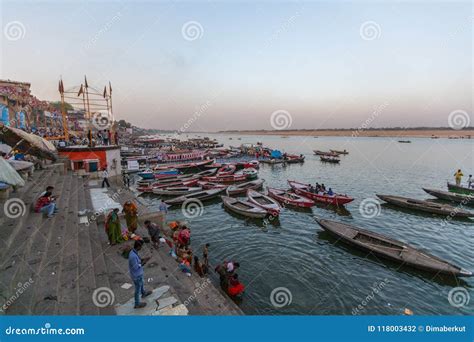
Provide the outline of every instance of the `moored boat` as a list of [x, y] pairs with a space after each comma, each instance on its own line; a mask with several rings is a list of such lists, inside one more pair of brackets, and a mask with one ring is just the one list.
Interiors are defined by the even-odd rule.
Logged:
[[322, 219], [316, 220], [324, 230], [332, 234], [343, 241], [360, 249], [369, 251], [380, 257], [392, 260], [408, 266], [430, 272], [437, 273], [460, 276], [472, 276], [472, 272], [461, 268], [430, 254], [415, 248], [402, 242], [377, 233], [366, 230], [340, 222]]
[[153, 170], [149, 169], [148, 169], [141, 171], [136, 174], [141, 177], [141, 178], [146, 180], [153, 179], [154, 179], [154, 174]]
[[236, 172], [236, 166], [232, 164], [226, 164], [219, 168], [217, 172], [217, 176], [221, 176], [230, 175]]
[[256, 180], [238, 184], [229, 186], [226, 191], [228, 197], [229, 196], [233, 196], [240, 195], [244, 194], [250, 189], [254, 190], [259, 189], [263, 186], [264, 180], [262, 179], [258, 179], [260, 180]]
[[272, 165], [282, 164], [286, 162], [282, 159], [262, 159], [264, 160], [260, 160], [260, 164], [261, 163]]
[[454, 207], [449, 205], [443, 204], [434, 203], [429, 201], [421, 200], [398, 196], [384, 195], [377, 194], [376, 196], [382, 200], [390, 204], [404, 208], [409, 209], [421, 211], [431, 213], [439, 215], [457, 217], [473, 217], [474, 213], [463, 209], [459, 207]]
[[305, 156], [301, 155], [300, 156], [294, 155], [288, 155], [286, 158], [285, 162], [288, 164], [299, 163], [303, 163], [305, 159]]
[[344, 205], [353, 201], [355, 199], [346, 195], [338, 194], [329, 195], [326, 193], [316, 193], [310, 191], [310, 185], [294, 181], [289, 180], [288, 183], [295, 193], [311, 199], [315, 201], [329, 204], [334, 205]]
[[221, 196], [225, 208], [226, 208], [235, 213], [248, 217], [261, 219], [267, 217], [267, 211], [252, 203], [246, 200], [241, 200], [236, 198], [225, 196]]
[[258, 178], [258, 172], [256, 169], [252, 168], [245, 168], [237, 173], [238, 174], [242, 174], [247, 176], [245, 177], [249, 180], [252, 180]]
[[464, 194], [469, 194], [474, 195], [474, 188], [470, 188], [448, 182], [447, 185], [449, 191]]
[[231, 174], [233, 175], [215, 176], [202, 177], [202, 180], [211, 182], [220, 183], [233, 183], [242, 182], [247, 180], [247, 176], [243, 174]]
[[340, 161], [340, 159], [336, 157], [330, 156], [331, 157], [327, 156], [320, 156], [320, 160], [323, 162], [334, 163], [339, 163]]
[[310, 199], [287, 190], [284, 190], [272, 188], [268, 188], [268, 196], [272, 197], [281, 203], [286, 206], [298, 207], [303, 208], [309, 208], [315, 205], [314, 201]]
[[329, 150], [333, 153], [335, 153], [339, 155], [346, 155], [350, 153], [344, 149], [345, 150], [339, 150], [331, 149]]
[[168, 196], [179, 196], [188, 194], [200, 191], [202, 191], [202, 187], [196, 186], [194, 187], [175, 187], [157, 188], [153, 189], [152, 192], [157, 195]]
[[152, 192], [154, 188], [155, 190], [156, 188], [177, 187], [186, 187], [186, 186], [190, 187], [196, 185], [198, 181], [198, 178], [192, 178], [188, 179], [173, 179], [169, 181], [171, 182], [159, 183], [155, 182], [146, 186], [141, 186], [137, 188], [138, 191], [143, 192]]
[[225, 189], [223, 188], [215, 188], [213, 189], [205, 190], [185, 195], [170, 199], [165, 201], [166, 204], [171, 205], [180, 205], [187, 201], [188, 200], [198, 200], [202, 202], [205, 201], [213, 199], [219, 196]]
[[317, 150], [313, 150], [313, 151], [315, 155], [324, 156], [330, 156], [337, 157], [338, 155], [338, 154], [333, 152], [329, 152]]
[[247, 192], [248, 200], [252, 203], [258, 206], [267, 211], [270, 215], [274, 216], [274, 217], [279, 215], [281, 210], [281, 207], [278, 202], [270, 197], [263, 194], [257, 191], [250, 189]]
[[206, 165], [213, 164], [214, 160], [213, 159], [209, 159], [209, 160], [194, 162], [178, 164], [173, 164], [157, 165], [154, 170], [163, 170], [176, 169], [182, 172], [197, 171], [204, 169]]
[[440, 199], [464, 204], [474, 204], [474, 194], [464, 194], [451, 192], [447, 191], [432, 189], [423, 188], [424, 191], [431, 195]]

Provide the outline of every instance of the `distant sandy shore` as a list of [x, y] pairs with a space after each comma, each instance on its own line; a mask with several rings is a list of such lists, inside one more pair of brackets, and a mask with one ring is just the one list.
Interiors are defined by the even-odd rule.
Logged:
[[276, 130], [234, 131], [219, 132], [222, 133], [239, 135], [267, 135], [290, 136], [343, 136], [366, 137], [396, 137], [429, 138], [433, 137], [446, 138], [463, 138], [474, 139], [474, 129], [464, 130], [456, 130], [444, 129], [436, 130], [424, 129], [400, 130], [396, 129], [392, 130], [388, 129], [386, 130], [282, 130], [280, 131]]

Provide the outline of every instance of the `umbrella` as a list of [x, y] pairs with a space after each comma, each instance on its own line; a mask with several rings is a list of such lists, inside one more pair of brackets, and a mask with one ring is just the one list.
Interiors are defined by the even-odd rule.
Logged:
[[4, 159], [0, 157], [0, 182], [16, 186], [23, 186], [25, 185], [25, 181], [12, 166]]
[[25, 154], [27, 153], [45, 159], [56, 160], [57, 156], [57, 151], [55, 147], [52, 143], [41, 137], [33, 134], [28, 133], [22, 130], [11, 127], [6, 126], [0, 123], [0, 139], [13, 148], [18, 150]]

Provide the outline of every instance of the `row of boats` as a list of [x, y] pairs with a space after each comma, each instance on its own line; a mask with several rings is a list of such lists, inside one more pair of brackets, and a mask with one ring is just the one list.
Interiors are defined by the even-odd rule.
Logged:
[[329, 151], [313, 150], [314, 154], [320, 156], [320, 160], [323, 162], [337, 164], [341, 161], [340, 160], [339, 156], [349, 154], [349, 152], [345, 150], [338, 150], [330, 149]]

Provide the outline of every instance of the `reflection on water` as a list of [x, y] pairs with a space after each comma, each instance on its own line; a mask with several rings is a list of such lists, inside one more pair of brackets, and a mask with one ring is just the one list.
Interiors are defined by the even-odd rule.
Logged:
[[[305, 164], [279, 165], [261, 165], [260, 178], [266, 179], [265, 186], [288, 189], [287, 180], [291, 179], [309, 183], [322, 182], [337, 192], [346, 193], [356, 199], [345, 208], [319, 205], [307, 210], [284, 208], [278, 220], [267, 221], [247, 219], [225, 210], [220, 201], [206, 202], [202, 216], [189, 220], [192, 230], [192, 247], [199, 256], [204, 243], [210, 243], [210, 262], [214, 265], [225, 259], [237, 260], [242, 264], [238, 275], [248, 288], [240, 306], [248, 314], [349, 314], [376, 288], [384, 287], [357, 314], [402, 314], [405, 307], [420, 315], [459, 314], [472, 313], [474, 301], [461, 308], [450, 306], [447, 293], [455, 286], [464, 286], [471, 290], [474, 286], [473, 278], [461, 279], [435, 275], [399, 266], [395, 263], [380, 259], [342, 244], [321, 231], [314, 218], [339, 220], [398, 239], [470, 270], [474, 270], [474, 224], [472, 220], [452, 220], [446, 223], [442, 217], [382, 205], [379, 215], [372, 218], [362, 217], [358, 207], [364, 199], [376, 199], [375, 193], [384, 193], [423, 199], [433, 198], [423, 191], [422, 187], [445, 189], [447, 181], [458, 167], [465, 170], [464, 174], [472, 173], [474, 164], [473, 144], [470, 140], [411, 139], [412, 144], [400, 144], [390, 138], [294, 137], [282, 139], [278, 136], [242, 136], [240, 143], [255, 143], [260, 140], [266, 145], [292, 153], [303, 153], [306, 157]], [[341, 156], [340, 165], [323, 163], [312, 153], [314, 149], [324, 150], [335, 149], [349, 151], [349, 155]], [[275, 288], [287, 288], [291, 294], [291, 304], [275, 308], [270, 297]], [[179, 209], [170, 210], [168, 219], [185, 219]], [[225, 144], [231, 143], [228, 136], [212, 135]], [[151, 205], [156, 205], [158, 197], [144, 196]]]

